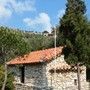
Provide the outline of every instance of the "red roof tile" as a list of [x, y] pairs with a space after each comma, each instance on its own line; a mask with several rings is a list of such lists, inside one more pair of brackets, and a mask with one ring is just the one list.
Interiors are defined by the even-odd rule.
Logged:
[[9, 65], [22, 64], [29, 64], [33, 63], [46, 62], [47, 60], [47, 62], [51, 60], [53, 59], [51, 58], [55, 58], [55, 49], [56, 51], [56, 56], [61, 55], [63, 47], [57, 47], [56, 49], [54, 48], [46, 49], [44, 50], [34, 51], [30, 53], [25, 55], [22, 57], [20, 56], [6, 63]]

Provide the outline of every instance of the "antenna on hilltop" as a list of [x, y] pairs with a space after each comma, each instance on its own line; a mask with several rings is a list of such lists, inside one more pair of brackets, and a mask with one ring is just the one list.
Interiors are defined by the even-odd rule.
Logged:
[[54, 28], [54, 46], [55, 50], [54, 48], [55, 52], [54, 50], [55, 54], [55, 59], [54, 57], [55, 61], [55, 79], [54, 77], [55, 81], [55, 87], [57, 82], [56, 80], [56, 76], [57, 78], [56, 73], [56, 63], [57, 65], [56, 60], [56, 36], [57, 38], [56, 33], [56, 28]]
[[56, 58], [56, 36], [57, 38], [56, 33], [56, 29], [54, 29], [54, 41], [55, 53], [55, 60]]

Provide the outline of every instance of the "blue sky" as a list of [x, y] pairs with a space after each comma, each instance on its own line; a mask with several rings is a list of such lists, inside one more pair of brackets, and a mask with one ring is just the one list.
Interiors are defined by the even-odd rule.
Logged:
[[[7, 27], [22, 29], [20, 30], [36, 31], [42, 32], [42, 31], [46, 30], [50, 32], [51, 31], [51, 27], [56, 26], [59, 22], [59, 17], [60, 19], [63, 15], [65, 11], [65, 8], [66, 0], [0, 0], [0, 26], [4, 25], [5, 26], [9, 26]], [[85, 0], [85, 1], [87, 8], [87, 16], [89, 20], [90, 18], [90, 0]]]

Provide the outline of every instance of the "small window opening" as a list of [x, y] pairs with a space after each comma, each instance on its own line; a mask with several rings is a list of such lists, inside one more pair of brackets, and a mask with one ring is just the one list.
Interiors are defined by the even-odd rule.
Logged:
[[21, 79], [21, 83], [24, 83], [25, 71], [25, 67], [23, 65], [21, 68], [20, 66], [21, 77], [20, 81]]
[[50, 69], [49, 72], [52, 74], [55, 72], [54, 69]]
[[90, 68], [87, 68], [86, 71], [86, 81], [90, 82]]
[[77, 79], [74, 79], [74, 85], [77, 85]]
[[56, 73], [60, 74], [59, 73], [62, 71], [60, 69], [56, 69]]

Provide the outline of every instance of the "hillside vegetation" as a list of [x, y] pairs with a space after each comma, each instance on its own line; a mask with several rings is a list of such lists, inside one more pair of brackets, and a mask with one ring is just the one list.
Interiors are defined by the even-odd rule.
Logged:
[[13, 29], [6, 27], [0, 27], [0, 89], [1, 90], [1, 88], [3, 88], [2, 90], [5, 88], [7, 89], [5, 90], [14, 90], [11, 88], [15, 88], [13, 86], [13, 78], [12, 74], [8, 73], [10, 72], [7, 73], [7, 69], [6, 62], [18, 56], [23, 55], [27, 53], [30, 53], [32, 51], [43, 49], [49, 48], [54, 46], [54, 42], [53, 44], [54, 39], [51, 37], [44, 36], [39, 34], [32, 34], [28, 32], [29, 33], [22, 31]]

